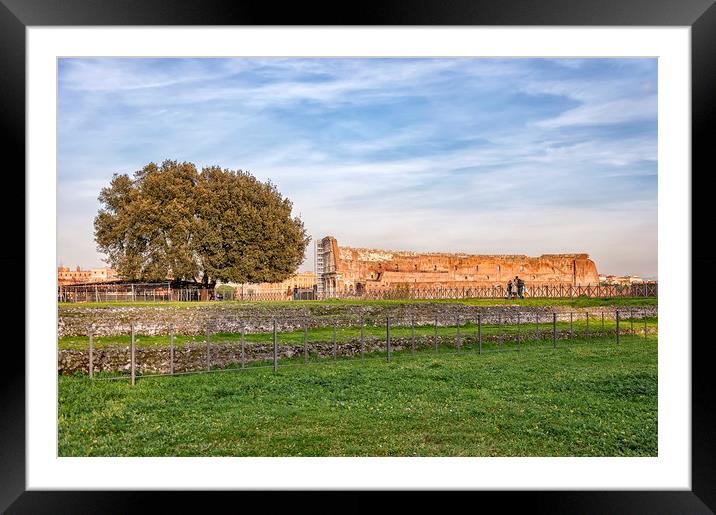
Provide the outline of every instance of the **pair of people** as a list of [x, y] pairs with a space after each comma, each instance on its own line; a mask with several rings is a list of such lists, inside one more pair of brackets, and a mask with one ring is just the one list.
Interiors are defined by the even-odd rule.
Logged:
[[524, 286], [525, 282], [517, 276], [513, 280], [509, 280], [507, 284], [507, 299], [513, 298], [514, 293], [513, 292], [516, 288], [516, 294], [520, 299], [524, 299]]

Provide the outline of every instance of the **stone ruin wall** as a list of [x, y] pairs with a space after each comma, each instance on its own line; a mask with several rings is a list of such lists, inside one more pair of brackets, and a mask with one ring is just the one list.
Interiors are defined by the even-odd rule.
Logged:
[[421, 288], [439, 288], [505, 286], [509, 279], [520, 276], [528, 286], [564, 284], [569, 285], [595, 285], [599, 283], [596, 266], [586, 253], [562, 254], [547, 254], [536, 257], [521, 255], [479, 255], [440, 253], [423, 253], [347, 247], [339, 247], [335, 238], [328, 237], [323, 240], [330, 249], [329, 261], [335, 269], [335, 275], [330, 275], [329, 280], [335, 281], [336, 290], [358, 291], [362, 289], [366, 291], [388, 289], [400, 284]]
[[610, 307], [526, 306], [518, 302], [496, 306], [475, 306], [458, 303], [431, 302], [364, 305], [357, 303], [336, 306], [320, 304], [262, 308], [260, 303], [231, 306], [216, 305], [191, 307], [157, 306], [130, 307], [126, 306], [95, 308], [78, 304], [62, 308], [58, 312], [58, 337], [87, 337], [91, 326], [96, 337], [130, 335], [130, 323], [134, 322], [137, 334], [146, 335], [168, 335], [170, 326], [174, 328], [175, 334], [190, 335], [204, 335], [207, 325], [213, 332], [230, 333], [239, 333], [243, 327], [249, 333], [271, 331], [273, 318], [279, 319], [281, 330], [297, 330], [302, 328], [303, 321], [309, 319], [312, 327], [331, 327], [334, 320], [340, 323], [351, 321], [355, 323], [361, 319], [384, 322], [387, 315], [394, 319], [409, 320], [414, 319], [417, 325], [433, 323], [437, 316], [441, 324], [445, 321], [453, 321], [459, 315], [463, 320], [474, 319], [479, 313], [487, 323], [500, 317], [504, 320], [515, 319], [519, 311], [525, 320], [537, 315], [547, 317], [555, 312], [567, 317], [570, 312], [577, 318], [582, 317], [588, 312], [594, 316], [603, 313], [607, 319], [614, 317], [617, 309], [630, 313], [629, 317], [658, 316], [658, 306], [642, 306], [635, 308], [618, 302]]

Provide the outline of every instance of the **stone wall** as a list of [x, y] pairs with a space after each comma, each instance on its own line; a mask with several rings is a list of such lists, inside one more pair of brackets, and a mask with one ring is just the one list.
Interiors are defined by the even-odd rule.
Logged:
[[[263, 306], [258, 304], [246, 305], [200, 305], [189, 307], [158, 306], [92, 308], [79, 305], [63, 306], [58, 313], [58, 337], [88, 335], [91, 325], [96, 336], [126, 335], [130, 333], [130, 323], [135, 322], [135, 330], [138, 334], [151, 335], [167, 335], [171, 326], [176, 334], [193, 335], [203, 334], [208, 324], [212, 332], [239, 333], [243, 327], [248, 333], [271, 331], [274, 316], [278, 321], [280, 330], [290, 330], [302, 327], [303, 321], [309, 318], [311, 327], [329, 327], [335, 320], [338, 325], [357, 324], [361, 318], [377, 323], [384, 323], [388, 315], [396, 322], [408, 323], [412, 317], [418, 325], [434, 323], [436, 316], [440, 325], [453, 325], [458, 316], [462, 320], [475, 320], [479, 313], [487, 324], [500, 318], [515, 321], [519, 312], [523, 321], [532, 320], [538, 315], [544, 323], [553, 311], [565, 316], [572, 311], [575, 317], [604, 313], [606, 319], [613, 319], [616, 308], [627, 314], [629, 307], [590, 308], [503, 306], [477, 307], [463, 304], [435, 303], [419, 303], [363, 306], [359, 304], [348, 304], [337, 306], [323, 304], [282, 307]], [[635, 316], [657, 316], [657, 306], [634, 308]]]

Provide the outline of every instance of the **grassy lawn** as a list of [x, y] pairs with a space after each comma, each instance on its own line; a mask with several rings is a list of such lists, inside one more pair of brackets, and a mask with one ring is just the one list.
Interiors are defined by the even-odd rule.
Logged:
[[134, 388], [124, 381], [91, 381], [85, 376], [59, 377], [59, 456], [657, 456], [657, 337], [645, 337], [626, 336], [618, 346], [613, 339], [559, 341], [556, 350], [549, 344], [522, 347], [522, 352], [488, 352], [434, 353], [426, 349], [415, 354], [396, 352], [389, 364], [383, 359], [339, 360], [334, 363], [280, 367], [277, 373], [269, 369], [231, 370], [216, 373], [140, 379]]
[[[517, 339], [518, 330], [522, 339], [540, 333], [543, 337], [553, 331], [551, 318], [543, 315], [538, 319], [523, 319], [519, 329], [517, 325], [481, 324], [481, 334], [486, 337], [504, 334], [505, 339]], [[586, 314], [574, 315], [571, 327], [574, 338], [589, 334], [599, 334], [602, 329], [601, 316], [590, 314], [588, 323]], [[645, 320], [648, 326], [648, 332], [655, 332], [659, 320], [653, 317], [630, 320], [625, 312], [619, 328], [623, 331], [643, 331]], [[89, 348], [89, 338], [85, 336], [66, 336], [58, 339], [58, 346], [60, 350]], [[138, 347], [161, 346], [169, 346], [169, 339], [167, 335], [148, 335], [136, 334], [135, 343]], [[94, 348], [130, 345], [130, 335], [94, 337]], [[307, 334], [307, 342], [333, 342], [333, 327], [309, 328]], [[341, 342], [360, 339], [361, 330], [359, 324], [349, 327], [336, 326], [336, 341]], [[382, 320], [375, 324], [366, 324], [363, 329], [364, 338], [386, 338], [386, 325]], [[303, 344], [304, 330], [299, 330], [279, 332], [278, 339], [280, 344]], [[212, 343], [240, 342], [241, 333], [214, 333], [209, 336]], [[273, 334], [269, 332], [244, 334], [246, 344], [273, 342]], [[181, 347], [187, 344], [207, 341], [204, 335], [175, 335], [175, 347]], [[477, 324], [475, 320], [469, 322], [461, 321], [459, 336], [475, 339], [477, 332]], [[456, 340], [458, 336], [457, 324], [437, 327], [438, 338]], [[394, 325], [391, 329], [391, 338], [411, 338], [413, 331], [409, 325], [398, 326]], [[432, 337], [436, 334], [435, 325], [416, 325], [414, 331], [415, 337]], [[558, 332], [570, 332], [570, 323], [566, 320], [556, 323]], [[615, 330], [617, 321], [606, 319], [603, 326], [606, 332]]]
[[493, 299], [453, 299], [425, 300], [406, 299], [390, 300], [352, 300], [332, 299], [320, 301], [267, 301], [263, 302], [221, 301], [190, 302], [186, 301], [128, 302], [100, 302], [58, 303], [59, 309], [83, 307], [96, 308], [127, 307], [186, 308], [219, 307], [229, 308], [234, 307], [250, 308], [260, 310], [274, 307], [315, 308], [348, 306], [381, 307], [398, 306], [408, 304], [460, 304], [474, 306], [503, 306], [507, 305], [524, 306], [569, 306], [577, 308], [607, 306], [655, 306], [659, 303], [656, 297], [587, 298], [580, 297], [571, 299], [529, 298], [519, 300]]

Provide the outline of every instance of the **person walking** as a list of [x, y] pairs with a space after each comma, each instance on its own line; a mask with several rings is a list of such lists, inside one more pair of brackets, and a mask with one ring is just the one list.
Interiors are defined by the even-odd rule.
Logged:
[[513, 295], [513, 284], [512, 280], [509, 280], [507, 284], [507, 299], [511, 299]]
[[517, 290], [518, 295], [520, 299], [524, 299], [524, 288], [525, 284], [523, 280], [516, 276]]

